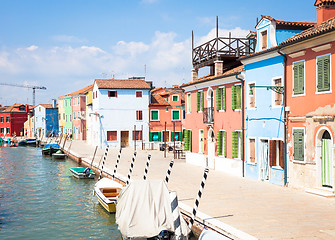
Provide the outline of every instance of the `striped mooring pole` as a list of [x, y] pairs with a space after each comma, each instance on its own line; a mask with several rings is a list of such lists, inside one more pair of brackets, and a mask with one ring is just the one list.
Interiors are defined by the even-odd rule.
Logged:
[[149, 154], [147, 159], [144, 175], [144, 180], [146, 180], [147, 176], [146, 178], [148, 171], [149, 165], [151, 157], [151, 154]]
[[202, 195], [202, 191], [203, 191], [209, 170], [208, 168], [205, 168], [203, 178], [200, 187], [192, 212], [192, 216], [189, 223], [188, 227], [191, 229], [193, 225], [197, 210], [197, 209], [199, 205], [200, 199]]
[[113, 173], [113, 180], [115, 178], [118, 165], [120, 160], [122, 150], [121, 146], [118, 154], [117, 159]]
[[109, 147], [109, 145], [107, 145], [104, 156], [100, 171], [99, 180], [101, 179], [102, 174], [104, 165], [107, 158], [108, 151]]
[[173, 215], [175, 232], [176, 240], [181, 240], [182, 238], [182, 233], [180, 216], [180, 211], [178, 205], [178, 200], [176, 192], [170, 192], [169, 197], [170, 197], [172, 213]]
[[136, 155], [138, 153], [134, 152], [132, 159], [132, 160], [129, 171], [126, 184], [127, 186], [130, 182], [130, 180], [134, 164]]
[[174, 160], [171, 160], [170, 165], [169, 163], [169, 167], [165, 178], [166, 185], [168, 183], [171, 172], [174, 162]]

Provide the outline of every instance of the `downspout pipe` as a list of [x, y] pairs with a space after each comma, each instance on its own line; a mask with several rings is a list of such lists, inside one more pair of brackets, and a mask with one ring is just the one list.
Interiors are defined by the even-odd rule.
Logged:
[[287, 73], [286, 68], [287, 62], [287, 58], [286, 54], [282, 53], [280, 48], [279, 48], [277, 52], [283, 57], [284, 61], [284, 150], [283, 148], [284, 154], [284, 186], [287, 186], [288, 171], [287, 150], [287, 116], [286, 112], [287, 100], [287, 96], [286, 92], [287, 88]]
[[239, 78], [239, 75], [241, 74], [237, 74], [236, 73], [235, 78], [241, 82], [242, 95], [241, 99], [242, 103], [241, 111], [242, 109], [242, 157], [242, 177], [245, 177], [245, 173], [244, 175], [245, 169], [245, 133], [245, 120], [244, 122], [245, 114], [245, 97], [244, 95], [245, 91], [244, 87], [245, 83], [244, 76], [243, 78]]

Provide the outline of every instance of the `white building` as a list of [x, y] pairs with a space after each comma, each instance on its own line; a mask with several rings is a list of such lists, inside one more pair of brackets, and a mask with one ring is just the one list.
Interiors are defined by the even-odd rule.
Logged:
[[92, 125], [92, 140], [91, 144], [99, 146], [101, 148], [105, 147], [107, 144], [114, 147], [123, 146], [121, 147], [134, 146], [136, 138], [136, 146], [141, 146], [142, 142], [149, 142], [149, 118], [148, 107], [150, 103], [150, 85], [143, 79], [96, 79], [93, 88], [93, 107], [92, 112], [90, 115], [90, 121]]

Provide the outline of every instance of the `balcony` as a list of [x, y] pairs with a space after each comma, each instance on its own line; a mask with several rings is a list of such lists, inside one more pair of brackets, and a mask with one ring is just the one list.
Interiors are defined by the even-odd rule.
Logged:
[[214, 122], [214, 107], [210, 107], [208, 108], [204, 108], [203, 111], [203, 123], [208, 124], [213, 124]]

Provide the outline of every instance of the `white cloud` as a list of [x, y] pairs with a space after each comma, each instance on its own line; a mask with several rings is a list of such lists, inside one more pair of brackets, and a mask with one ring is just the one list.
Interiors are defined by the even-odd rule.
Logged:
[[30, 47], [26, 48], [28, 51], [33, 51], [39, 48], [37, 47], [39, 46], [32, 45]]

